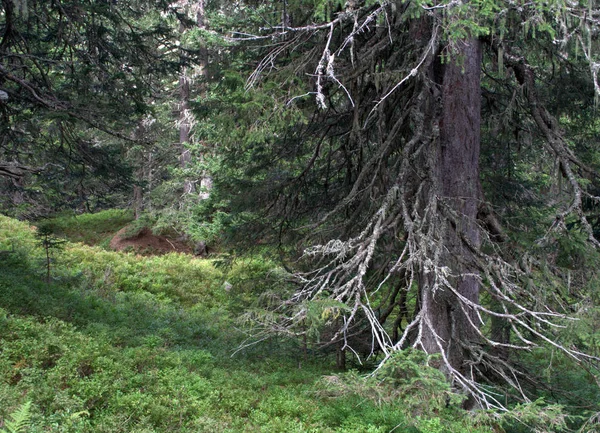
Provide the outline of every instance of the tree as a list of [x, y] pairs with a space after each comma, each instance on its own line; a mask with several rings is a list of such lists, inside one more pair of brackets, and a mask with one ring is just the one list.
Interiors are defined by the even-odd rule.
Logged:
[[[559, 282], [563, 275], [548, 259], [535, 255], [536, 245], [549, 245], [574, 229], [594, 248], [599, 246], [582, 199], [598, 200], [585, 185], [596, 185], [598, 166], [580, 161], [560, 124], [579, 115], [575, 112], [553, 117], [540, 90], [540, 82], [556, 83], [548, 68], [567, 72], [561, 77], [585, 82], [584, 98], [593, 97], [598, 78], [568, 59], [579, 45], [594, 71], [593, 47], [597, 45], [598, 11], [592, 7], [538, 2], [522, 5], [496, 1], [477, 2], [317, 2], [316, 15], [310, 15], [299, 3], [284, 1], [285, 13], [272, 13], [273, 21], [258, 34], [239, 37], [239, 41], [270, 41], [247, 85], [258, 89], [274, 80], [286, 84], [287, 106], [305, 113], [304, 120], [275, 131], [277, 137], [260, 144], [260, 162], [242, 160], [251, 179], [272, 180], [258, 192], [271, 200], [267, 211], [279, 219], [281, 227], [295, 228], [317, 245], [305, 249], [304, 258], [313, 258], [312, 270], [298, 275], [302, 286], [281, 302], [263, 325], [265, 330], [301, 334], [316, 306], [323, 321], [335, 328], [331, 341], [341, 341], [342, 349], [352, 350], [351, 335], [364, 323], [368, 324], [375, 347], [387, 358], [395, 351], [411, 345], [441, 356], [440, 368], [470, 396], [469, 403], [502, 408], [503, 404], [480, 383], [500, 377], [526, 396], [518, 382], [519, 374], [508, 358], [509, 351], [547, 344], [581, 360], [585, 355], [555, 339], [553, 332], [569, 310], [568, 302], [554, 302], [550, 280]], [[570, 189], [544, 203], [551, 211], [533, 222], [549, 226], [551, 232], [529, 225], [527, 231], [540, 234], [531, 242], [519, 246], [520, 234], [506, 229], [496, 211], [506, 204], [487, 201], [500, 192], [482, 176], [480, 152], [491, 136], [479, 137], [494, 115], [505, 121], [495, 132], [516, 131], [510, 142], [524, 146], [524, 122], [539, 164], [550, 155]], [[301, 91], [298, 77], [310, 77], [311, 91]], [[312, 111], [305, 97], [315, 96], [317, 110]], [[482, 124], [481, 113], [489, 115]]]
[[[202, 47], [197, 51], [195, 60], [196, 66], [192, 71], [184, 68], [180, 76], [179, 83], [180, 92], [179, 125], [180, 166], [183, 171], [190, 165], [191, 159], [190, 149], [192, 128], [195, 121], [192, 110], [190, 109], [191, 89], [190, 87], [194, 79], [200, 81], [200, 88], [205, 86], [208, 59], [206, 47]], [[179, 2], [184, 15], [188, 15], [186, 8], [194, 17], [192, 21], [197, 30], [202, 31], [206, 30], [206, 22], [205, 4], [204, 0], [201, 0], [190, 3], [187, 1]], [[200, 196], [204, 198], [208, 197], [206, 189], [209, 188], [210, 181], [208, 176], [203, 176], [200, 180], [199, 188], [205, 191], [200, 191]], [[184, 184], [184, 195], [190, 194], [195, 190], [194, 183], [189, 179], [185, 179]], [[180, 25], [180, 32], [183, 36], [186, 30], [186, 24], [182, 21]]]
[[0, 111], [2, 141], [0, 145], [0, 169], [4, 188], [12, 192], [12, 199], [3, 206], [8, 209], [22, 203], [31, 206], [25, 214], [37, 215], [78, 202], [84, 208], [104, 201], [128, 188], [130, 168], [123, 161], [125, 144], [136, 143], [131, 133], [141, 118], [151, 110], [147, 103], [157, 79], [169, 71], [177, 71], [178, 62], [170, 60], [169, 55], [175, 48], [171, 28], [164, 22], [170, 7], [167, 1], [151, 2], [134, 0], [122, 2], [3, 0], [0, 7], [0, 88], [1, 92]]

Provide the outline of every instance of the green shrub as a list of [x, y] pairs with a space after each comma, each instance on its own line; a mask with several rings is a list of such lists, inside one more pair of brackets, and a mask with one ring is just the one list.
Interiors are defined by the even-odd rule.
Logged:
[[35, 229], [26, 223], [0, 215], [0, 254], [2, 254], [0, 261], [11, 265], [25, 265], [28, 261], [30, 255], [36, 253], [39, 258], [42, 252], [37, 249], [37, 241], [35, 237]]
[[211, 261], [195, 259], [189, 255], [173, 253], [162, 256], [144, 258], [131, 254], [103, 251], [79, 245], [72, 245], [66, 249], [64, 256], [65, 263], [71, 272], [81, 273], [86, 276], [86, 281], [96, 287], [110, 288], [116, 291], [145, 291], [166, 297], [189, 305], [200, 302], [214, 306], [223, 303], [226, 294], [220, 289], [224, 280], [221, 272], [214, 268]]
[[88, 213], [79, 215], [72, 214], [66, 214], [55, 217], [45, 221], [45, 224], [52, 226], [53, 232], [68, 239], [70, 242], [80, 242], [90, 245], [94, 245], [107, 244], [117, 231], [129, 224], [133, 219], [133, 214], [131, 210], [110, 209], [91, 214]]

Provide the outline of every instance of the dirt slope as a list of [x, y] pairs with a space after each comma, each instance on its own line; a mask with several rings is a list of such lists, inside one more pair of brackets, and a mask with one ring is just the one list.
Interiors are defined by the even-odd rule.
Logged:
[[133, 235], [127, 235], [128, 229], [127, 226], [116, 233], [110, 242], [110, 249], [117, 251], [132, 251], [138, 254], [147, 255], [159, 255], [174, 252], [187, 253], [191, 255], [193, 248], [185, 243], [166, 236], [154, 235], [149, 228], [144, 228]]

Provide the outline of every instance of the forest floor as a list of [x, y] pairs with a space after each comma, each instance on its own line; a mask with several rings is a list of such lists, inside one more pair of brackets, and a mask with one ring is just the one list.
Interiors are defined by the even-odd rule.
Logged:
[[[130, 216], [112, 210], [101, 214], [69, 216], [45, 222], [68, 240], [50, 251], [51, 261], [46, 261], [46, 252], [31, 225], [0, 215], [0, 334], [0, 433], [61, 433], [343, 433], [387, 433], [397, 426], [412, 427], [406, 431], [419, 432], [419, 421], [397, 405], [376, 403], [352, 393], [328, 391], [321, 385], [323, 378], [335, 373], [335, 359], [330, 355], [304, 352], [297, 341], [275, 337], [239, 350], [249, 335], [238, 320], [252, 307], [261, 292], [281, 288], [284, 283], [274, 271], [276, 264], [261, 256], [239, 257], [224, 264], [217, 258], [200, 260], [191, 255], [181, 253], [145, 256], [131, 252], [110, 252], [109, 243], [116, 233], [131, 222]], [[136, 246], [164, 246], [146, 233], [136, 239]], [[464, 423], [453, 416], [447, 421], [456, 426]]]
[[153, 234], [149, 228], [145, 227], [130, 235], [128, 226], [119, 230], [111, 240], [109, 244], [110, 248], [115, 251], [129, 251], [144, 255], [158, 255], [176, 252], [181, 253], [192, 254], [193, 249], [189, 244], [176, 239], [173, 237]]
[[[376, 364], [362, 365], [348, 356], [349, 372], [335, 371], [335, 353], [318, 350], [313, 338], [299, 339], [277, 335], [252, 344], [249, 319], [260, 315], [265, 293], [284, 293], [289, 280], [276, 263], [257, 253], [225, 260], [219, 256], [201, 260], [182, 253], [147, 256], [127, 251], [129, 246], [151, 251], [178, 251], [177, 245], [141, 230], [129, 245], [122, 231], [116, 246], [126, 252], [110, 252], [111, 239], [132, 221], [130, 214], [120, 211], [107, 211], [99, 214], [71, 216], [48, 222], [68, 240], [47, 252], [31, 225], [0, 215], [0, 420], [0, 433], [170, 433], [406, 433], [479, 433], [490, 432], [521, 433], [532, 431], [520, 423], [500, 422], [498, 414], [466, 412], [459, 407], [462, 397], [453, 393], [438, 371], [429, 367], [422, 352], [415, 358], [404, 350], [387, 369], [387, 377], [363, 376]], [[10, 420], [22, 425], [17, 431]], [[563, 431], [549, 427], [543, 431]]]

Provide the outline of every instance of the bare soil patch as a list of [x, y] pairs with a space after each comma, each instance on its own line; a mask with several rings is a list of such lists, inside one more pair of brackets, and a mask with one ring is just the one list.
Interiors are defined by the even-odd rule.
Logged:
[[160, 255], [174, 252], [192, 254], [193, 248], [186, 243], [167, 236], [155, 235], [150, 229], [145, 228], [132, 235], [128, 233], [128, 226], [118, 231], [110, 242], [110, 249], [117, 251], [131, 251], [141, 255]]

